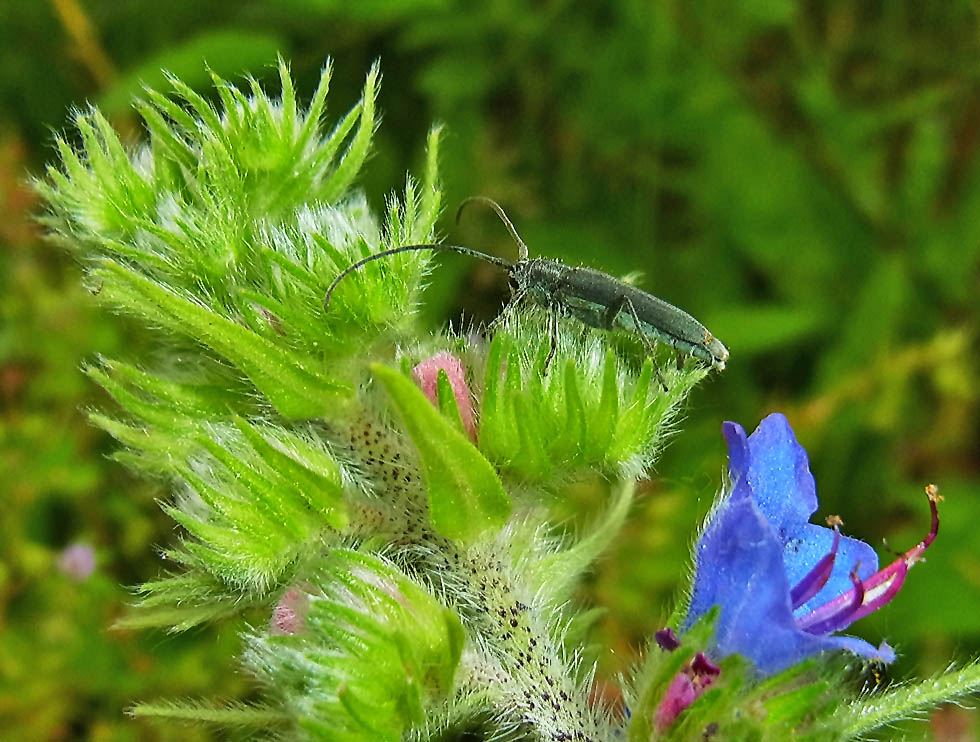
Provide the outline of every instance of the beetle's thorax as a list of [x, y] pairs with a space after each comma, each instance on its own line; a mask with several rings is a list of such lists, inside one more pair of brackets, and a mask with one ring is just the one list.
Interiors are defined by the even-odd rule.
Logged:
[[556, 296], [559, 292], [561, 276], [565, 266], [557, 261], [545, 258], [531, 258], [516, 263], [511, 270], [511, 279], [514, 285], [514, 293], [526, 296], [537, 303], [548, 306], [554, 304]]

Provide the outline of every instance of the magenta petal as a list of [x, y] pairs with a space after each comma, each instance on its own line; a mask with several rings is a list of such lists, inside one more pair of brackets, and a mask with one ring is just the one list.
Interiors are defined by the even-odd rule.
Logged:
[[693, 703], [697, 696], [697, 691], [690, 677], [681, 671], [673, 679], [655, 713], [654, 720], [656, 728], [662, 732], [672, 724], [679, 714]]
[[921, 542], [907, 551], [884, 569], [864, 580], [865, 595], [863, 604], [850, 620], [855, 621], [873, 612], [889, 602], [898, 592], [903, 584], [909, 569], [916, 563], [922, 559], [922, 555], [938, 536], [939, 522], [937, 502], [941, 498], [932, 484], [926, 487], [931, 515], [931, 525], [929, 533]]
[[721, 668], [710, 660], [707, 657], [703, 652], [698, 652], [695, 656], [691, 663], [691, 669], [694, 675], [702, 679], [702, 683], [710, 684], [711, 680], [721, 674]]
[[658, 646], [665, 651], [671, 652], [677, 649], [680, 645], [680, 641], [672, 628], [667, 627], [654, 633], [654, 638]]
[[843, 628], [850, 623], [866, 616], [887, 604], [900, 590], [908, 573], [908, 565], [904, 560], [899, 559], [864, 582], [864, 597], [863, 604], [856, 609], [851, 616], [849, 621], [840, 628]]
[[[877, 554], [867, 543], [841, 534], [833, 569], [827, 582], [815, 596], [794, 611], [798, 617], [814, 610], [827, 601], [851, 590], [852, 586], [850, 575], [852, 568], [858, 564], [858, 576], [864, 580], [874, 574], [879, 568]], [[784, 560], [790, 584], [795, 584], [802, 580], [831, 549], [837, 537], [833, 529], [811, 523], [807, 523], [794, 533], [793, 540], [785, 545]]]
[[828, 633], [841, 630], [885, 605], [899, 592], [906, 578], [909, 568], [921, 558], [923, 553], [935, 539], [938, 533], [939, 523], [936, 499], [933, 492], [930, 496], [931, 526], [930, 531], [924, 539], [886, 567], [860, 582], [860, 586], [855, 585], [855, 589], [842, 594], [796, 620], [800, 628], [811, 633]]
[[79, 582], [85, 581], [94, 571], [96, 566], [96, 559], [94, 550], [90, 545], [83, 543], [76, 543], [63, 550], [58, 559], [58, 568], [65, 575]]

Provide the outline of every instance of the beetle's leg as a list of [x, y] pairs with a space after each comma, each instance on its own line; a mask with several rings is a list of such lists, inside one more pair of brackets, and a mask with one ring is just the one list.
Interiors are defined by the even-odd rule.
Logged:
[[[611, 306], [607, 311], [607, 319], [610, 329], [616, 317], [624, 308], [631, 318], [634, 324], [634, 331], [640, 338], [652, 360], [655, 356], [655, 349], [651, 341], [641, 330], [641, 322], [634, 306], [629, 297], [624, 295], [618, 304]], [[659, 368], [654, 361], [653, 369], [664, 392], [668, 392], [669, 389], [662, 376]]]
[[515, 288], [511, 285], [511, 294], [510, 299], [504, 307], [500, 314], [491, 322], [491, 326], [495, 326], [499, 323], [503, 323], [506, 316], [520, 304], [526, 297], [528, 292], [522, 288]]
[[557, 345], [558, 319], [558, 310], [554, 307], [549, 307], [549, 325], [550, 345], [549, 352], [545, 360], [543, 367], [543, 375], [547, 375], [550, 363], [556, 353]]
[[519, 304], [524, 301], [528, 294], [526, 289], [521, 288], [519, 289], [512, 289], [511, 293], [511, 297], [509, 302], [509, 306], [515, 306]]
[[[616, 319], [622, 311], [626, 308], [627, 299], [626, 295], [622, 295], [606, 309], [602, 316], [602, 329], [609, 331], [614, 328]], [[639, 327], [637, 324], [637, 331]]]
[[565, 304], [565, 293], [560, 287], [553, 292], [548, 310], [550, 315], [549, 320], [550, 348], [543, 367], [543, 375], [547, 375], [550, 364], [556, 352], [558, 339], [558, 327], [559, 317]]

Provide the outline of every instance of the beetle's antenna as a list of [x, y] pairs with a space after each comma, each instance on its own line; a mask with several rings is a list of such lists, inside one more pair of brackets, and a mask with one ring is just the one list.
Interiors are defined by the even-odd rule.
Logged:
[[523, 261], [528, 259], [529, 253], [527, 246], [519, 235], [513, 224], [499, 204], [490, 198], [482, 196], [473, 196], [462, 201], [456, 213], [456, 223], [459, 223], [460, 216], [465, 207], [472, 203], [480, 203], [488, 207], [493, 210], [504, 224], [510, 234], [517, 244], [519, 249], [519, 260]]
[[435, 251], [449, 251], [471, 256], [497, 265], [507, 270], [513, 267], [512, 263], [497, 257], [468, 248], [459, 246], [442, 244], [421, 244], [396, 247], [382, 251], [359, 260], [349, 266], [336, 276], [326, 290], [323, 303], [324, 312], [328, 311], [331, 296], [339, 283], [348, 275], [370, 262], [403, 252], [428, 250]]

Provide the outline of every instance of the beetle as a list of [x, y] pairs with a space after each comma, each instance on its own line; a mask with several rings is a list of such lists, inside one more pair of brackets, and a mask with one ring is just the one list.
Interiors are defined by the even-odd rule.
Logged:
[[615, 277], [593, 268], [570, 266], [555, 259], [530, 257], [528, 248], [500, 205], [487, 197], [477, 196], [464, 200], [457, 211], [457, 222], [464, 208], [471, 203], [481, 203], [492, 209], [502, 221], [519, 247], [518, 261], [512, 262], [466, 247], [444, 244], [424, 244], [401, 246], [385, 250], [357, 261], [337, 275], [327, 289], [324, 298], [324, 310], [328, 311], [331, 294], [345, 277], [370, 262], [407, 251], [449, 251], [471, 256], [501, 267], [508, 273], [512, 289], [511, 305], [527, 299], [551, 312], [551, 347], [545, 362], [545, 370], [556, 352], [557, 320], [560, 315], [573, 316], [586, 325], [603, 330], [622, 328], [636, 333], [652, 355], [654, 340], [667, 344], [679, 351], [704, 360], [717, 370], [723, 370], [729, 357], [727, 347], [693, 316], [661, 299]]

